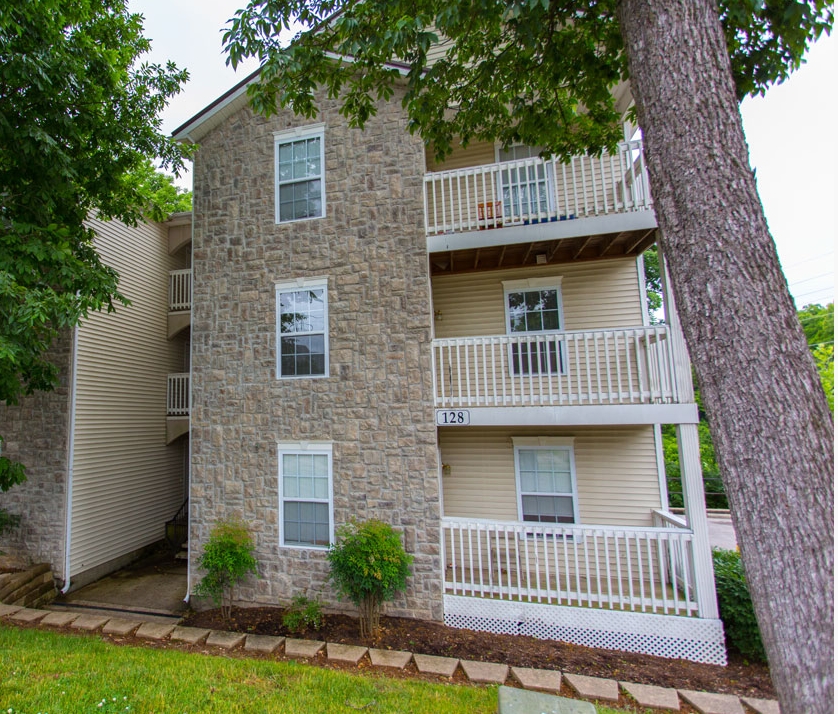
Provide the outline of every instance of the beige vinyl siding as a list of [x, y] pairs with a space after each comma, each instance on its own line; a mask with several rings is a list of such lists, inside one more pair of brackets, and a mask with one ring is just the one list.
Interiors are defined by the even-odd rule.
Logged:
[[437, 30], [434, 26], [430, 26], [426, 30], [436, 33], [438, 38], [438, 42], [430, 47], [427, 53], [426, 64], [427, 68], [433, 66], [438, 60], [442, 59], [453, 45], [453, 41]]
[[458, 144], [454, 144], [452, 152], [441, 162], [436, 162], [432, 148], [426, 149], [426, 162], [427, 170], [433, 172], [442, 171], [493, 164], [497, 161], [494, 143], [477, 141], [465, 148]]
[[506, 334], [504, 295], [503, 281], [560, 276], [564, 330], [590, 330], [640, 326], [643, 320], [636, 261], [633, 256], [622, 259], [605, 260], [474, 273], [433, 276], [432, 281], [433, 308], [435, 313], [435, 336], [441, 338]]
[[580, 524], [647, 526], [652, 525], [651, 510], [661, 507], [653, 426], [634, 427], [591, 427], [557, 428], [473, 427], [438, 429], [442, 463], [450, 467], [450, 473], [442, 472], [444, 515], [507, 521], [518, 520], [517, 494], [512, 436], [558, 436], [573, 437]]
[[166, 446], [166, 374], [183, 370], [183, 342], [167, 342], [168, 271], [179, 267], [179, 259], [168, 255], [166, 229], [158, 225], [141, 225], [131, 229], [117, 222], [91, 222], [98, 235], [96, 245], [105, 263], [120, 272], [119, 290], [133, 303], [128, 307], [118, 306], [115, 313], [92, 313], [79, 330], [73, 484], [70, 576], [78, 574], [164, 538], [164, 523], [174, 515], [183, 500], [184, 442]]

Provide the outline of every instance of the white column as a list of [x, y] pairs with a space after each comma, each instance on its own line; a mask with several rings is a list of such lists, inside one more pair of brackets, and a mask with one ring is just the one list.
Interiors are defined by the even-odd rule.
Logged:
[[695, 573], [695, 585], [699, 616], [703, 618], [718, 618], [718, 611], [710, 546], [701, 467], [697, 424], [677, 424], [676, 429], [686, 521], [694, 534], [693, 547], [693, 558]]
[[679, 403], [691, 403], [694, 399], [694, 389], [692, 379], [692, 374], [688, 352], [681, 328], [679, 316], [675, 306], [674, 297], [671, 292], [667, 265], [658, 240], [658, 254], [661, 279], [664, 320], [669, 328], [670, 338], [673, 342], [673, 353], [675, 360], [677, 399]]

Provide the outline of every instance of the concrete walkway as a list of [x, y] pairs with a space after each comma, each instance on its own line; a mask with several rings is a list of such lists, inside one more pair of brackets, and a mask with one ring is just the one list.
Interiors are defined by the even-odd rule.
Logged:
[[58, 611], [84, 612], [91, 614], [130, 616], [148, 621], [166, 622], [179, 620], [189, 607], [184, 600], [187, 590], [187, 567], [185, 561], [177, 561], [167, 551], [150, 556], [87, 586], [58, 597], [48, 608]]
[[726, 518], [718, 517], [713, 517], [708, 519], [708, 527], [709, 539], [711, 547], [716, 547], [734, 551], [737, 547], [737, 538], [730, 516]]
[[[376, 654], [371, 655], [366, 647], [349, 646], [306, 640], [289, 640], [285, 638], [176, 627], [175, 623], [161, 624], [151, 623], [125, 613], [120, 617], [95, 616], [88, 614], [30, 609], [0, 604], [0, 620], [10, 624], [35, 624], [46, 627], [68, 627], [88, 632], [130, 634], [153, 641], [173, 640], [206, 649], [256, 651], [278, 658], [297, 658], [318, 662], [332, 661], [367, 668], [375, 666]], [[565, 696], [605, 703], [650, 706], [660, 711], [680, 712], [686, 705], [703, 714], [780, 714], [779, 706], [772, 700], [756, 700], [728, 695], [653, 687], [643, 687], [630, 683], [545, 670], [511, 670], [506, 665], [452, 659], [451, 675], [440, 675], [448, 681], [458, 668], [470, 682], [521, 686], [542, 691], [550, 689]], [[428, 671], [420, 666], [428, 658], [410, 653], [399, 653], [403, 657], [376, 666], [405, 669], [413, 659], [419, 671]], [[554, 682], [553, 688], [543, 686], [546, 681]]]

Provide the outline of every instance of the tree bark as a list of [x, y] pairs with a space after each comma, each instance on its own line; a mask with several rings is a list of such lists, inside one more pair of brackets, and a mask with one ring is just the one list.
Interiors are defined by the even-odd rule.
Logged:
[[790, 714], [833, 712], [833, 422], [769, 233], [750, 166], [728, 55], [716, 6], [711, 0], [620, 0], [618, 12], [646, 154], [663, 252], [669, 263], [673, 293], [707, 413], [756, 612], [782, 710]]

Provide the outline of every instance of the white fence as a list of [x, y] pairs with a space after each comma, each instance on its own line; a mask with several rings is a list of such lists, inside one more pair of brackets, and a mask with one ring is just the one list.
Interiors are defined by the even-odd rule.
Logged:
[[693, 396], [687, 386], [679, 383], [678, 351], [674, 347], [669, 326], [655, 326], [593, 331], [574, 331], [437, 339], [433, 341], [433, 361], [436, 407], [443, 408], [494, 406], [527, 406], [674, 403], [692, 402]]
[[191, 310], [192, 302], [192, 269], [177, 270], [170, 271], [169, 276], [169, 311], [186, 311]]
[[441, 520], [444, 571], [444, 590], [446, 594], [521, 602], [585, 607], [669, 615], [696, 616], [699, 604], [693, 599], [694, 573], [685, 568], [677, 575], [679, 564], [692, 563], [693, 532], [685, 528], [625, 527], [594, 525], [549, 525], [446, 517]]
[[167, 392], [167, 416], [188, 416], [190, 412], [190, 377], [189, 373], [177, 373], [168, 375]]
[[597, 156], [575, 156], [564, 162], [555, 159], [528, 158], [460, 169], [425, 174], [425, 226], [427, 235], [489, 229], [498, 227], [590, 217], [648, 209], [652, 207], [642, 141], [620, 143], [616, 153]]

